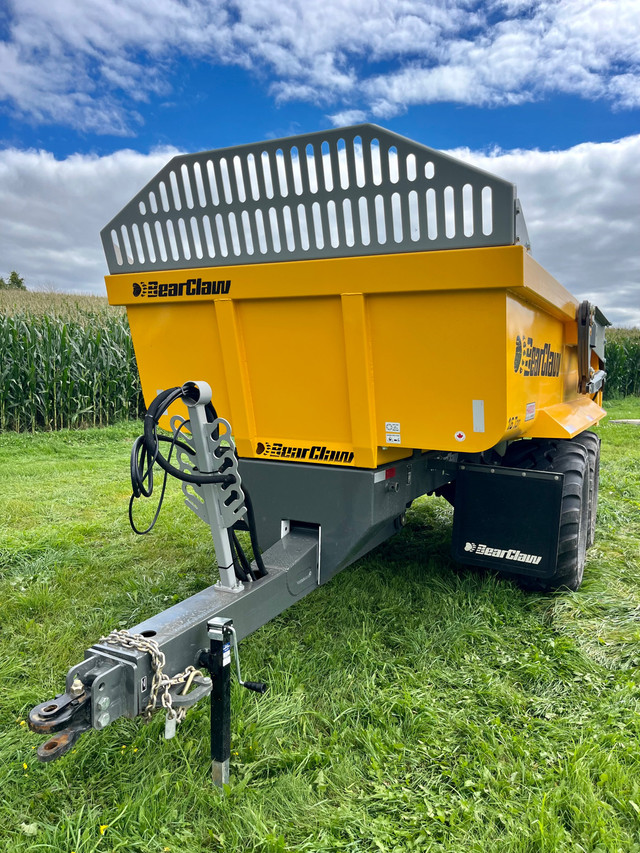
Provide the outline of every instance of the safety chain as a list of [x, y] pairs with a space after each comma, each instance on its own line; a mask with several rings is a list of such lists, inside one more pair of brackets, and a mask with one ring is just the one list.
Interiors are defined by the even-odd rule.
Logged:
[[174, 721], [178, 723], [183, 721], [186, 715], [187, 707], [181, 707], [176, 711], [172, 706], [171, 688], [180, 685], [185, 685], [181, 693], [186, 696], [196, 676], [203, 677], [202, 671], [197, 669], [193, 666], [189, 666], [183, 671], [170, 678], [163, 671], [166, 659], [157, 642], [140, 634], [132, 634], [125, 630], [114, 630], [108, 635], [100, 639], [99, 642], [136, 650], [150, 655], [153, 674], [149, 701], [143, 713], [144, 718], [147, 723], [156, 709], [158, 694], [162, 691], [160, 702], [167, 715], [167, 722]]

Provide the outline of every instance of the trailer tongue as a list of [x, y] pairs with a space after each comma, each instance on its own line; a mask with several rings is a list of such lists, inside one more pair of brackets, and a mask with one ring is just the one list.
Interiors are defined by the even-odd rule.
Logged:
[[[132, 456], [132, 522], [135, 530], [135, 498], [151, 494], [154, 463], [182, 481], [186, 504], [210, 527], [220, 578], [212, 586], [135, 627], [103, 637], [67, 675], [65, 693], [31, 711], [30, 728], [55, 735], [37, 751], [42, 761], [60, 757], [89, 728], [101, 729], [119, 717], [150, 716], [158, 707], [166, 711], [166, 737], [172, 737], [189, 707], [211, 694], [213, 779], [220, 785], [229, 780], [230, 664], [233, 645], [239, 681], [259, 693], [265, 685], [242, 681], [236, 643], [401, 529], [406, 508], [420, 495], [438, 493], [454, 504], [453, 555], [458, 561], [502, 571], [547, 589], [578, 588], [595, 525], [599, 456], [599, 438], [587, 430], [602, 418], [605, 317], [588, 302], [580, 303], [531, 258], [524, 218], [512, 184], [375, 126], [359, 126], [174, 158], [101, 232], [110, 273], [106, 278], [110, 302], [127, 308], [148, 414]], [[254, 559], [246, 555], [237, 532], [249, 530]]]

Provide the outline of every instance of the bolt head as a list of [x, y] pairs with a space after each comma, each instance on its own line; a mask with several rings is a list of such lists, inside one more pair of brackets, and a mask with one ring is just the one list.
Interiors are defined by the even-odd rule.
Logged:
[[110, 714], [107, 712], [103, 712], [97, 717], [95, 728], [97, 729], [101, 729], [105, 727], [109, 724], [110, 720]]
[[107, 695], [99, 698], [97, 702], [97, 706], [100, 711], [105, 711], [110, 705], [110, 699]]
[[77, 697], [81, 695], [84, 691], [84, 685], [78, 676], [76, 674], [70, 688], [69, 693], [72, 697]]

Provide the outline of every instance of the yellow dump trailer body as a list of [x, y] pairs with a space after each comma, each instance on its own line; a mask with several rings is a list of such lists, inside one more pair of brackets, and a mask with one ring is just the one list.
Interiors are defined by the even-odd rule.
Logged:
[[604, 414], [597, 401], [578, 393], [576, 317], [578, 302], [531, 258], [521, 245], [168, 271], [143, 279], [138, 273], [106, 277], [110, 303], [127, 306], [146, 401], [151, 401], [159, 389], [182, 382], [186, 371], [210, 383], [218, 412], [232, 423], [239, 455], [371, 468], [411, 454], [413, 449], [478, 452], [519, 436], [568, 438], [597, 423]]
[[414, 450], [479, 452], [520, 436], [569, 439], [603, 417], [598, 387], [587, 388], [588, 373], [602, 367], [603, 348], [578, 333], [579, 302], [530, 257], [523, 217], [513, 184], [373, 125], [360, 126], [176, 157], [103, 229], [102, 237], [110, 272], [106, 279], [110, 303], [127, 306], [146, 404], [162, 389], [183, 383], [185, 375], [205, 380], [212, 386], [216, 410], [232, 423], [240, 457], [370, 468], [411, 455]]

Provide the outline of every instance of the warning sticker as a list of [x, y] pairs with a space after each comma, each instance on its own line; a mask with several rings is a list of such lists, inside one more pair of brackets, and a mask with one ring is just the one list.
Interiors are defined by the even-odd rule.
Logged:
[[536, 403], [532, 402], [526, 405], [525, 421], [529, 421], [535, 419]]
[[393, 433], [386, 433], [386, 444], [401, 444], [401, 435]]
[[223, 658], [222, 665], [225, 666], [229, 665], [231, 660], [230, 645], [231, 644], [227, 643], [223, 646]]
[[385, 422], [385, 432], [390, 433], [401, 433], [401, 426], [399, 422]]

